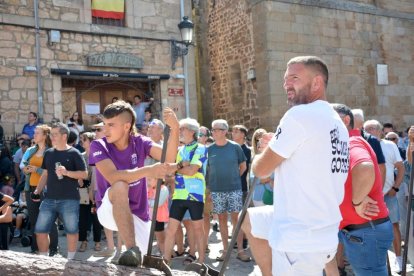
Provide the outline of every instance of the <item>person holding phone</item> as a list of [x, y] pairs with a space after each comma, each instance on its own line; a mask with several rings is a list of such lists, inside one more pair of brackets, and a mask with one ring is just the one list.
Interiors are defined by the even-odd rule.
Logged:
[[84, 130], [84, 126], [83, 121], [79, 113], [80, 112], [74, 112], [70, 118], [66, 123], [68, 127], [76, 133], [77, 137], [75, 144], [78, 144], [79, 142], [79, 134], [83, 132]]
[[[52, 146], [50, 136], [50, 127], [46, 125], [38, 125], [35, 129], [33, 138], [35, 143], [36, 144], [26, 150], [21, 160], [20, 167], [26, 175], [25, 180], [25, 187], [24, 189], [26, 197], [30, 224], [34, 226], [36, 223], [38, 217], [40, 204], [40, 195], [33, 195], [33, 192], [38, 185], [43, 170], [41, 167], [43, 160], [45, 151]], [[58, 237], [57, 227], [52, 227], [50, 234], [50, 245], [49, 249], [52, 256], [57, 253]], [[31, 252], [35, 254], [38, 250], [36, 238], [33, 232], [34, 227], [31, 227], [32, 240], [31, 247]]]

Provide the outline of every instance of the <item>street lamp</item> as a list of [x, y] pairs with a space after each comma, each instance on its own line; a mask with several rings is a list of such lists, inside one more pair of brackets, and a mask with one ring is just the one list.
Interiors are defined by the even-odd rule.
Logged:
[[171, 43], [171, 54], [172, 70], [175, 70], [175, 64], [178, 58], [178, 57], [187, 55], [188, 53], [188, 45], [192, 45], [192, 41], [194, 24], [189, 20], [187, 16], [184, 16], [183, 19], [178, 25], [181, 35], [181, 41], [172, 40]]

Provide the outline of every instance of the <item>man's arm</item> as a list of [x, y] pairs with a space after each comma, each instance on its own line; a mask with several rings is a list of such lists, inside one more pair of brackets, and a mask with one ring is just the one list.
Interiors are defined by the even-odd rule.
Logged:
[[20, 184], [21, 180], [20, 175], [20, 170], [19, 163], [14, 163], [14, 171], [16, 178], [18, 184]]
[[286, 159], [274, 152], [268, 147], [267, 146], [262, 154], [256, 156], [252, 164], [252, 170], [255, 176], [259, 178], [263, 178], [268, 177], [272, 174], [271, 173]]
[[[200, 168], [200, 166], [195, 164], [190, 164], [190, 162], [186, 161], [181, 163], [183, 167], [181, 169], [177, 170], [177, 172], [183, 175], [186, 175], [191, 176], [197, 173], [197, 172]], [[177, 163], [177, 169], [179, 165], [178, 164], [180, 163]]]
[[87, 170], [75, 171], [68, 171], [64, 166], [60, 166], [57, 170], [58, 172], [60, 169], [60, 173], [64, 176], [66, 176], [75, 179], [84, 179], [88, 178], [88, 174]]
[[[35, 191], [33, 192], [36, 194], [40, 194], [42, 191], [47, 182], [48, 172], [46, 169], [44, 169], [40, 178], [39, 181], [38, 185]], [[25, 200], [29, 200], [31, 199], [27, 199]]]
[[371, 162], [361, 162], [353, 167], [351, 172], [352, 176], [352, 201], [354, 205], [358, 205], [368, 195], [372, 188], [374, 184], [375, 180], [375, 173], [374, 164]]
[[245, 161], [239, 164], [239, 173], [241, 177], [245, 171], [246, 171], [247, 167], [246, 161]]
[[117, 169], [111, 159], [105, 159], [95, 163], [96, 168], [104, 177], [111, 185], [118, 181], [123, 181], [127, 183], [131, 183], [136, 181], [145, 177], [164, 178], [168, 174], [174, 173], [177, 167], [175, 164], [168, 164], [166, 163], [162, 164], [158, 163], [153, 165], [139, 168], [124, 170], [117, 170]]
[[405, 169], [403, 162], [398, 162], [394, 165], [397, 170], [397, 175], [394, 183], [394, 187], [399, 188], [402, 182], [404, 177]]

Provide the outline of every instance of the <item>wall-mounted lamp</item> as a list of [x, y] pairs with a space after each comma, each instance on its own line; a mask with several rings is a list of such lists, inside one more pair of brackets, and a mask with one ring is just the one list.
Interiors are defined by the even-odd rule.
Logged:
[[178, 57], [187, 55], [188, 53], [188, 45], [192, 45], [192, 41], [194, 24], [189, 20], [187, 16], [184, 16], [182, 21], [178, 24], [178, 27], [180, 31], [182, 40], [180, 41], [172, 40], [171, 43], [171, 55], [172, 69], [175, 70], [175, 64], [178, 58]]

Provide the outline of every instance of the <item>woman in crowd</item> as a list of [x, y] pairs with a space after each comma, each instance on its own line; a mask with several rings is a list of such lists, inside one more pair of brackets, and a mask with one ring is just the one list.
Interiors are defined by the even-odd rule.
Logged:
[[[250, 178], [255, 181], [255, 186], [252, 199], [253, 203], [255, 207], [267, 204], [263, 202], [263, 197], [266, 193], [270, 194], [273, 193], [273, 174], [269, 177], [265, 179], [256, 179], [251, 171]], [[268, 132], [264, 129], [259, 127], [254, 133], [252, 137], [252, 162], [257, 154], [260, 154], [264, 148], [260, 141], [263, 135], [264, 135]]]
[[[35, 143], [35, 145], [27, 149], [20, 164], [20, 167], [26, 175], [25, 180], [25, 189], [27, 208], [28, 208], [29, 220], [31, 226], [32, 238], [31, 248], [33, 253], [38, 251], [36, 236], [33, 232], [39, 213], [40, 202], [32, 201], [31, 194], [36, 188], [39, 182], [43, 169], [41, 168], [45, 151], [52, 146], [50, 136], [50, 127], [46, 125], [38, 125], [35, 130], [33, 139]], [[50, 253], [48, 254], [53, 255], [57, 253], [58, 238], [57, 229], [56, 227], [52, 227], [50, 234], [50, 245], [49, 247]]]
[[[93, 238], [95, 243], [94, 250], [97, 251], [101, 251], [101, 232], [102, 228], [97, 217], [96, 212], [94, 212], [94, 197], [90, 195], [93, 194], [93, 190], [95, 185], [92, 185], [92, 180], [94, 183], [94, 179], [92, 176], [93, 167], [88, 166], [88, 179], [84, 180], [80, 180], [80, 187], [79, 191], [81, 196], [80, 202], [79, 217], [79, 240], [81, 244], [78, 251], [82, 252], [86, 251], [88, 246], [87, 237], [87, 231], [92, 221], [93, 231]], [[84, 159], [86, 164], [89, 164], [88, 160], [90, 147], [90, 143], [95, 139], [95, 133], [91, 132], [86, 132], [80, 135], [81, 146], [86, 150], [82, 155]]]
[[83, 132], [84, 131], [84, 127], [83, 122], [78, 112], [74, 112], [72, 115], [72, 116], [67, 122], [68, 127], [76, 133], [78, 137], [76, 141], [76, 144], [80, 143], [79, 142], [79, 134]]

